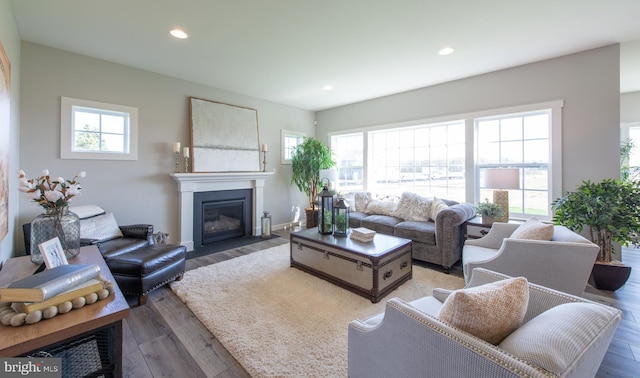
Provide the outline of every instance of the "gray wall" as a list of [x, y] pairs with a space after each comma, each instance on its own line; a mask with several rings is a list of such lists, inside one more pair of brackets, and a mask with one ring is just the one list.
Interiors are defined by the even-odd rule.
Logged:
[[329, 132], [460, 114], [556, 100], [564, 100], [563, 119], [563, 152], [562, 157], [563, 191], [574, 189], [584, 179], [597, 180], [606, 177], [617, 177], [619, 170], [619, 131], [620, 109], [619, 76], [619, 44], [601, 48], [482, 75], [346, 106], [317, 112], [317, 135], [326, 141]]
[[[15, 23], [11, 4], [9, 0], [0, 0], [0, 40], [9, 59], [11, 64], [10, 112], [9, 137], [9, 156], [8, 173], [9, 177], [8, 208], [8, 233], [0, 242], [0, 263], [13, 255], [16, 230], [16, 220], [18, 216], [18, 207], [17, 174], [19, 163], [18, 157], [19, 155], [19, 138], [20, 134], [19, 130], [20, 66], [20, 41], [18, 29]], [[4, 134], [0, 137], [5, 138]]]
[[621, 116], [620, 117], [621, 124], [622, 123], [640, 122], [640, 92], [633, 92], [631, 93], [626, 93], [621, 95], [620, 112]]
[[[267, 169], [276, 169], [276, 175], [267, 179], [265, 190], [265, 210], [271, 211], [274, 225], [287, 223], [290, 219], [291, 205], [305, 204], [304, 195], [290, 185], [290, 165], [280, 165], [280, 129], [305, 131], [309, 136], [314, 134], [314, 113], [206, 86], [23, 41], [22, 48], [22, 66], [20, 166], [31, 177], [39, 176], [42, 169], [49, 169], [52, 175], [68, 177], [84, 169], [88, 176], [80, 181], [84, 191], [71, 205], [97, 204], [114, 213], [119, 224], [153, 223], [157, 231], [169, 232], [172, 241], [178, 242], [179, 229], [177, 184], [168, 175], [173, 172], [172, 142], [179, 141], [186, 147], [190, 139], [188, 97], [192, 96], [257, 109], [259, 122], [260, 141], [270, 146]], [[135, 161], [60, 160], [60, 96], [76, 98], [137, 107], [139, 115], [139, 159]], [[25, 223], [41, 212], [37, 205], [21, 197], [20, 202], [19, 223]], [[16, 249], [23, 252], [22, 238], [19, 234]]]

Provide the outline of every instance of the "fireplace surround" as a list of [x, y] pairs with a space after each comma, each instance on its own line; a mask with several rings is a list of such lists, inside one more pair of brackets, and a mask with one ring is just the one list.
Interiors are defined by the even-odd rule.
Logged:
[[263, 193], [266, 179], [274, 174], [274, 172], [216, 172], [212, 173], [173, 173], [169, 175], [178, 183], [179, 200], [180, 236], [179, 243], [187, 247], [188, 251], [194, 251], [194, 193], [248, 189], [252, 191], [250, 231], [252, 236], [257, 236], [261, 235], [260, 217], [264, 209], [264, 202]]

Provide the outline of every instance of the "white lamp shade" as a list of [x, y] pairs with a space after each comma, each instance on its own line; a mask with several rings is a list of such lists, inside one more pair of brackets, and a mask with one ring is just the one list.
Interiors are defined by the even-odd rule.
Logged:
[[319, 177], [321, 182], [322, 182], [326, 179], [329, 183], [329, 189], [337, 190], [338, 182], [338, 173], [337, 169], [333, 168], [329, 169], [321, 169], [319, 172]]
[[484, 174], [484, 188], [501, 189], [519, 189], [520, 187], [519, 168], [497, 168], [495, 169], [485, 169]]

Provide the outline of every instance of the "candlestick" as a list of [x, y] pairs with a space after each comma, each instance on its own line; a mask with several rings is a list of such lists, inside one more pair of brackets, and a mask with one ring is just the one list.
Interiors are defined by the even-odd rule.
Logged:
[[187, 146], [183, 148], [183, 155], [185, 158], [189, 158], [190, 156], [190, 151], [189, 146]]
[[179, 151], [175, 151], [174, 153], [174, 157], [175, 173], [179, 173], [179, 165], [180, 165], [179, 161], [180, 155]]
[[185, 173], [189, 173], [189, 159], [190, 159], [188, 155], [188, 153], [185, 157], [184, 155], [185, 165]]
[[173, 145], [173, 150], [175, 153], [179, 153], [180, 152], [180, 148], [181, 144], [180, 142], [174, 142]]
[[[267, 151], [263, 151], [263, 172], [266, 172], [266, 166], [267, 162], [266, 157]], [[267, 145], [262, 145], [265, 146]]]
[[262, 152], [266, 152], [268, 151], [268, 147], [267, 144], [262, 144], [261, 150]]

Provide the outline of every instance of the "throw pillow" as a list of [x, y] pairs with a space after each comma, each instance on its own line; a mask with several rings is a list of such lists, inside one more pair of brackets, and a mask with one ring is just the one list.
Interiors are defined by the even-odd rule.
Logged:
[[355, 201], [355, 211], [360, 212], [366, 212], [367, 207], [368, 203], [372, 198], [372, 193], [368, 192], [356, 192], [354, 193]]
[[352, 193], [348, 193], [341, 195], [341, 199], [342, 197], [347, 205], [348, 203], [349, 208], [349, 211], [353, 211], [351, 212], [357, 211], [356, 209], [355, 198], [355, 194], [351, 192]]
[[96, 205], [84, 205], [80, 206], [75, 206], [69, 207], [69, 211], [70, 211], [78, 215], [79, 219], [83, 219], [91, 217], [98, 215], [105, 214], [105, 210], [100, 207]]
[[567, 369], [575, 369], [576, 358], [580, 357], [591, 343], [596, 340], [604, 328], [609, 325], [615, 313], [601, 306], [591, 303], [565, 303], [552, 308], [540, 314], [523, 325], [503, 340], [499, 347], [507, 352], [525, 360], [548, 371], [557, 376], [564, 376]]
[[550, 241], [552, 239], [554, 232], [554, 228], [553, 224], [547, 224], [542, 222], [535, 218], [529, 218], [526, 222], [522, 224], [511, 234], [510, 238], [519, 239], [542, 240]]
[[528, 283], [525, 277], [518, 277], [499, 281], [475, 287], [457, 290], [450, 294], [445, 301], [438, 314], [439, 319], [492, 344], [498, 344], [510, 334], [519, 327], [526, 313], [529, 295]]
[[387, 201], [383, 200], [373, 199], [368, 202], [365, 212], [366, 214], [385, 215], [390, 215], [396, 208], [399, 202], [393, 201]]
[[437, 214], [442, 210], [447, 208], [448, 207], [446, 203], [441, 199], [434, 197], [430, 207], [430, 213], [429, 217], [435, 222]]
[[402, 194], [397, 207], [391, 214], [393, 216], [408, 221], [428, 221], [430, 213], [431, 204], [432, 200], [421, 196], [415, 193], [407, 192], [402, 193]]
[[101, 242], [121, 237], [124, 237], [112, 213], [107, 213], [102, 215], [80, 220], [80, 237], [86, 239], [93, 239]]

